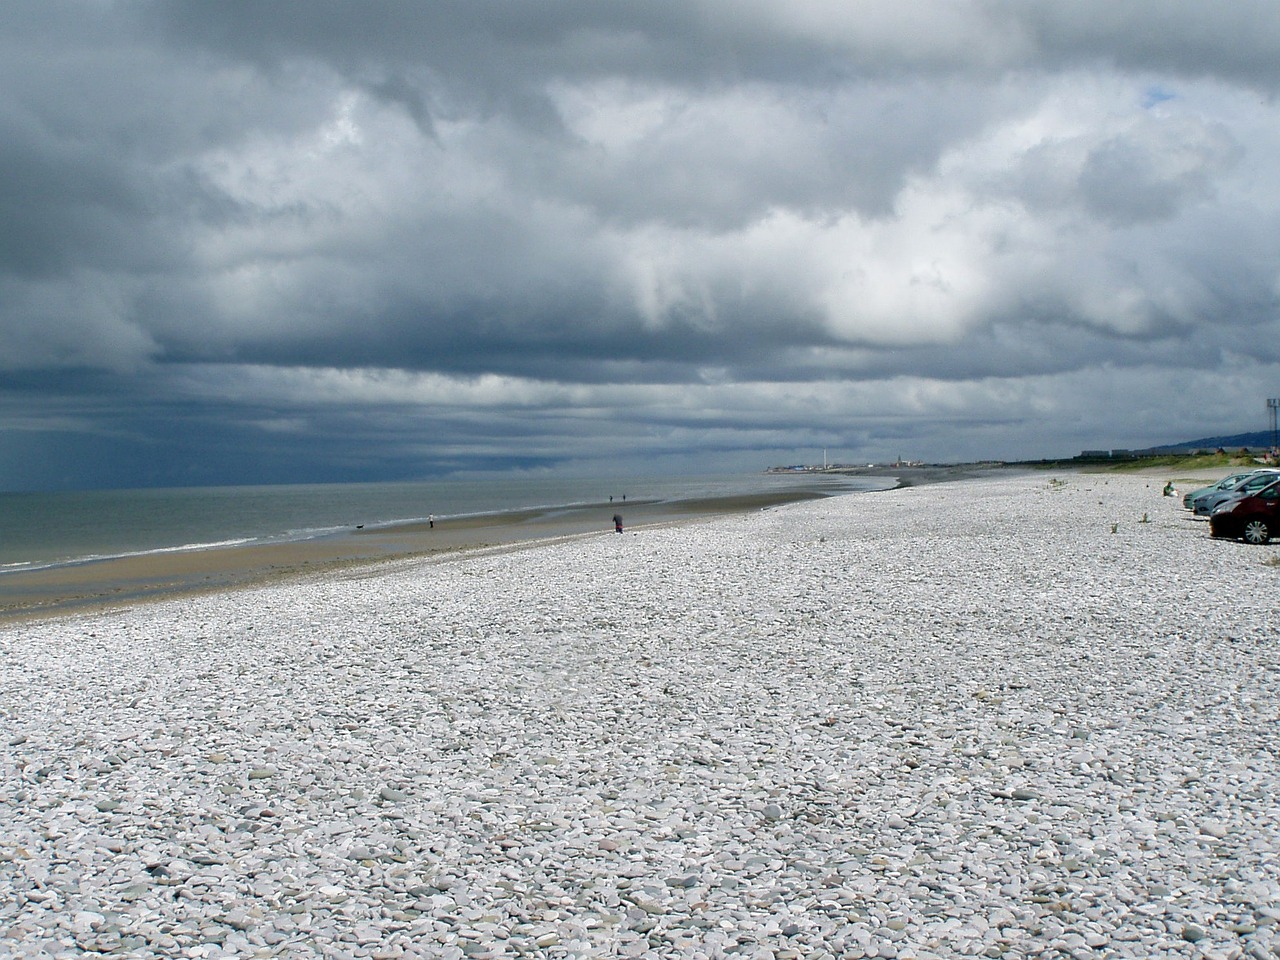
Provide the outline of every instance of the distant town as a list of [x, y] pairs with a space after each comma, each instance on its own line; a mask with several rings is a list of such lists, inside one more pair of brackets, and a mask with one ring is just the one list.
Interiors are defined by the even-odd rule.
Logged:
[[[1047, 466], [1071, 464], [1116, 464], [1160, 458], [1204, 456], [1220, 456], [1234, 458], [1251, 458], [1267, 464], [1280, 464], [1280, 448], [1272, 432], [1257, 432], [1139, 449], [1114, 448], [1085, 450], [1073, 457], [1018, 461], [977, 461], [963, 465], [979, 467], [1020, 466]], [[955, 463], [938, 463], [901, 457], [889, 462], [851, 463], [827, 463], [824, 453], [824, 462], [820, 464], [803, 464], [769, 467], [767, 473], [840, 473], [951, 466], [960, 466]]]
[[900, 459], [885, 463], [825, 463], [818, 465], [807, 465], [803, 464], [771, 467], [765, 472], [772, 473], [817, 473], [830, 472], [835, 473], [855, 470], [880, 469], [899, 469], [913, 467], [919, 468], [931, 465], [922, 461]]
[[[1280, 465], [1280, 398], [1268, 398], [1266, 402], [1269, 430], [1226, 436], [1211, 437], [1139, 449], [1116, 448], [1084, 450], [1075, 457], [1019, 461], [979, 461], [962, 465], [980, 467], [1017, 466], [1051, 466], [1061, 464], [1117, 464], [1148, 459], [1212, 456], [1253, 460], [1270, 465]], [[800, 473], [887, 471], [895, 469], [962, 466], [957, 463], [932, 463], [900, 457], [889, 463], [827, 463], [827, 451], [824, 447], [822, 465], [795, 465], [770, 467], [766, 473]]]

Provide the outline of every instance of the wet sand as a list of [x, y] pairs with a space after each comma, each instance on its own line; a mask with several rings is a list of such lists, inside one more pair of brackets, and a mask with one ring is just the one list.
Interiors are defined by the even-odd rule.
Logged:
[[359, 565], [374, 565], [394, 560], [498, 547], [512, 547], [563, 538], [613, 534], [613, 514], [624, 516], [624, 530], [723, 514], [750, 512], [785, 503], [826, 496], [821, 492], [795, 490], [766, 494], [669, 502], [623, 501], [565, 508], [543, 509], [435, 521], [435, 527], [419, 523], [364, 529], [307, 541], [204, 549], [110, 559], [0, 575], [0, 622], [70, 613], [174, 596], [224, 590], [270, 581], [315, 575]]

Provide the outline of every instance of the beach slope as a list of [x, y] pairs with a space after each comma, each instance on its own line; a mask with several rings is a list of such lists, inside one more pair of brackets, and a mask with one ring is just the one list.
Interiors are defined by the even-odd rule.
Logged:
[[27, 957], [116, 952], [134, 957], [649, 957], [1264, 956], [1280, 945], [1280, 760], [1276, 550], [1212, 541], [1153, 478], [1075, 475], [987, 479], [842, 497], [672, 526], [426, 559], [0, 628], [0, 954]]

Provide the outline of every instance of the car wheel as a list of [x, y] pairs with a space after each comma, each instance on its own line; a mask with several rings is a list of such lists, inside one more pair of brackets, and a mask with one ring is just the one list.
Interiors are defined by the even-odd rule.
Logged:
[[1268, 543], [1271, 534], [1267, 523], [1263, 520], [1251, 520], [1246, 523], [1243, 530], [1243, 537], [1249, 544], [1262, 545]]

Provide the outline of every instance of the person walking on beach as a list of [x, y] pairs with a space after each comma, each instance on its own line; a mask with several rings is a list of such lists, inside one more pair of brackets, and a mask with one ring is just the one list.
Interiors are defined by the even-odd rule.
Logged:
[[613, 516], [613, 520], [615, 527], [615, 532], [619, 534], [623, 533], [623, 522], [621, 514], [616, 514]]
[[429, 515], [429, 528], [434, 530], [435, 519], [434, 514]]

